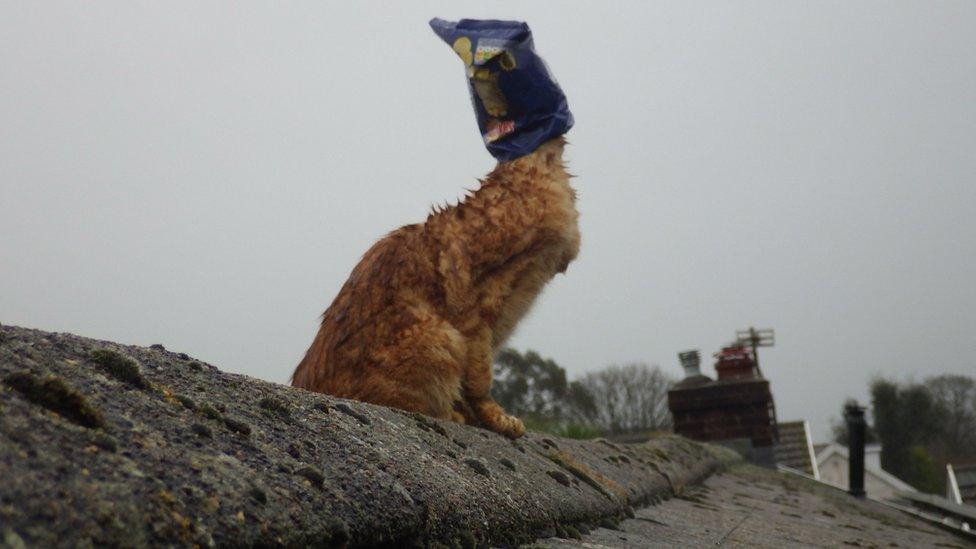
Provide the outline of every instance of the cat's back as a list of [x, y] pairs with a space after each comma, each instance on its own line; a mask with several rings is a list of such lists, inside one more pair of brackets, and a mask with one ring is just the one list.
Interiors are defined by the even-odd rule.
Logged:
[[423, 236], [423, 225], [414, 224], [399, 228], [379, 240], [365, 252], [331, 304], [323, 314], [320, 328], [315, 340], [293, 375], [293, 385], [314, 390], [322, 390], [333, 369], [356, 359], [341, 349], [362, 349], [360, 338], [374, 342], [393, 336], [397, 328], [396, 312], [402, 308], [405, 295], [426, 295], [434, 283], [429, 250]]
[[343, 326], [354, 327], [360, 325], [396, 303], [403, 293], [422, 293], [433, 282], [430, 278], [431, 261], [429, 251], [422, 237], [423, 226], [415, 224], [399, 228], [378, 241], [366, 252], [353, 270], [331, 306], [327, 309], [323, 317], [323, 324], [334, 324], [337, 332], [343, 331]]

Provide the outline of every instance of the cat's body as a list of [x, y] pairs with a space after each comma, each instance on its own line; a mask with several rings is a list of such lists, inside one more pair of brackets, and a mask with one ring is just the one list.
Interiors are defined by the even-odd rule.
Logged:
[[293, 386], [462, 422], [477, 423], [514, 439], [525, 432], [521, 421], [506, 414], [490, 395], [493, 357], [545, 285], [556, 273], [563, 272], [577, 254], [580, 245], [575, 197], [562, 161], [563, 138], [554, 138], [531, 154], [497, 166], [477, 190], [460, 204], [430, 215], [425, 223], [402, 227], [376, 243], [364, 256], [325, 313], [317, 336], [293, 375]]

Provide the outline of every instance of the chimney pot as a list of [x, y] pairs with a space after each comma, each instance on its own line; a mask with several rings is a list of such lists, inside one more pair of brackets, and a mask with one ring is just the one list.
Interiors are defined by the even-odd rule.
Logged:
[[688, 378], [701, 375], [700, 368], [700, 355], [698, 350], [690, 350], [688, 351], [678, 353], [679, 361], [680, 361], [685, 372], [685, 377]]

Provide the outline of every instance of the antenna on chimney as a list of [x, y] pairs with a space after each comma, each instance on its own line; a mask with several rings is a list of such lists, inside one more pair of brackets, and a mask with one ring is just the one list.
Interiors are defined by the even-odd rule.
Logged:
[[758, 330], [752, 327], [747, 330], [738, 330], [736, 333], [736, 343], [744, 346], [749, 345], [752, 349], [753, 359], [758, 375], [762, 377], [761, 371], [759, 367], [758, 351], [758, 347], [772, 347], [775, 343], [775, 335], [773, 329], [762, 329]]

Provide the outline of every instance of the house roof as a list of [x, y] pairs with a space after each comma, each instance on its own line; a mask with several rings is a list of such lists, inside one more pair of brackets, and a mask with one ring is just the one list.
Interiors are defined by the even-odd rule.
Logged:
[[[865, 465], [865, 472], [872, 475], [876, 478], [898, 491], [914, 492], [916, 489], [900, 479], [878, 467], [873, 467], [866, 462]], [[849, 457], [848, 448], [832, 441], [822, 448], [816, 455], [816, 460], [818, 464], [822, 466], [825, 461], [832, 455], [837, 455], [841, 457], [846, 461]], [[874, 446], [879, 448], [878, 445], [869, 445]]]
[[774, 447], [774, 451], [776, 463], [819, 479], [819, 473], [810, 435], [808, 422], [802, 421], [782, 422], [777, 424], [778, 434], [778, 440]]

